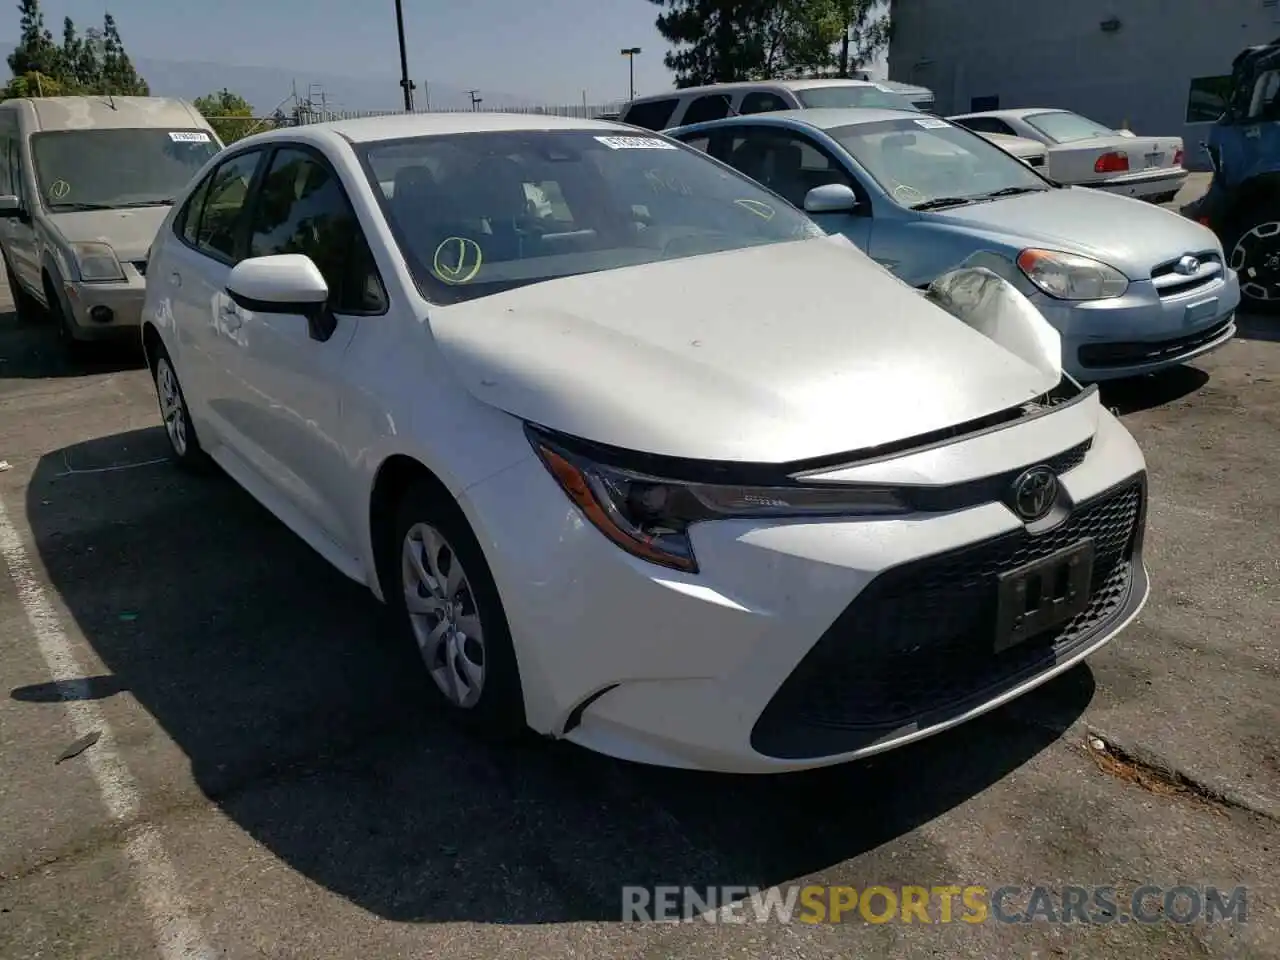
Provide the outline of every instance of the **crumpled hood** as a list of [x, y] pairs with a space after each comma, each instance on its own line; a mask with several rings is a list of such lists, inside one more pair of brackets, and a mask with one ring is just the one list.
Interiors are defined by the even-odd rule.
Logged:
[[450, 369], [478, 399], [537, 424], [600, 443], [652, 454], [727, 461], [786, 462], [845, 452], [902, 440], [1011, 408], [1055, 386], [1056, 381], [934, 305], [845, 242], [811, 239], [553, 280], [431, 311], [428, 323]]
[[114, 210], [72, 211], [48, 214], [49, 221], [57, 228], [68, 242], [100, 242], [110, 244], [120, 260], [139, 260], [145, 257], [159, 229], [171, 209], [168, 205]]
[[1147, 202], [1078, 186], [1004, 198], [930, 213], [926, 217], [929, 222], [986, 230], [1020, 246], [1038, 246], [1089, 256], [1107, 262], [1134, 280], [1149, 279], [1153, 267], [1188, 254], [1221, 249], [1218, 240], [1209, 229], [1177, 214]]

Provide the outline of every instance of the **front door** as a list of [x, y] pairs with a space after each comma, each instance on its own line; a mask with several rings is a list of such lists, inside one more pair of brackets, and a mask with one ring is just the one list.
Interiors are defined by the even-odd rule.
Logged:
[[361, 323], [376, 322], [386, 311], [387, 297], [356, 215], [336, 172], [317, 151], [298, 145], [284, 145], [274, 151], [250, 211], [247, 257], [302, 253], [313, 260], [330, 287], [329, 307], [339, 317], [336, 331], [328, 340], [313, 339], [304, 316], [235, 309], [236, 336], [228, 360], [228, 376], [239, 383], [243, 401], [236, 425], [267, 472], [267, 479], [338, 546], [350, 551], [357, 539], [340, 507], [351, 477], [351, 463], [341, 444], [340, 421], [346, 384], [344, 356]]

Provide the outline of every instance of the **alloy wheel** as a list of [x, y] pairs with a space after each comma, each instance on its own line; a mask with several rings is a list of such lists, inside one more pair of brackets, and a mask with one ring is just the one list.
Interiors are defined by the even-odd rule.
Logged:
[[483, 629], [472, 588], [458, 554], [440, 531], [428, 523], [416, 523], [407, 531], [402, 547], [402, 584], [408, 616], [422, 658], [434, 682], [452, 706], [469, 709], [479, 703], [483, 692], [485, 677], [485, 647]]
[[157, 362], [155, 377], [158, 398], [162, 417], [169, 440], [176, 454], [180, 457], [186, 456], [188, 448], [186, 409], [176, 376], [167, 357], [160, 357]]
[[1255, 300], [1271, 303], [1280, 303], [1280, 221], [1259, 223], [1242, 235], [1234, 245], [1229, 264], [1239, 275], [1242, 293]]

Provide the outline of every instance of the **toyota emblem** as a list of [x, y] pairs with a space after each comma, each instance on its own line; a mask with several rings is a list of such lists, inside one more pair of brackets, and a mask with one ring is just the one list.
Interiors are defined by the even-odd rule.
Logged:
[[1014, 482], [1012, 489], [1012, 507], [1019, 518], [1028, 523], [1041, 519], [1051, 510], [1057, 498], [1059, 485], [1057, 477], [1048, 467], [1038, 466], [1024, 471]]

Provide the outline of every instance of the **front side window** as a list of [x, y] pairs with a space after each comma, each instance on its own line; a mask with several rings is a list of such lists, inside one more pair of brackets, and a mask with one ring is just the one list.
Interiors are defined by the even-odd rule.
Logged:
[[726, 159], [730, 165], [771, 189], [797, 207], [803, 207], [805, 196], [815, 187], [837, 183], [853, 187], [852, 179], [839, 162], [804, 135], [790, 131], [760, 126], [735, 131]]
[[192, 178], [220, 149], [208, 132], [191, 129], [126, 128], [122, 129], [83, 129], [35, 133], [30, 140], [38, 191], [45, 207], [52, 212], [136, 207], [170, 204]]
[[1054, 142], [1066, 143], [1102, 137], [1112, 137], [1117, 135], [1115, 130], [1076, 114], [1064, 111], [1030, 114], [1024, 117], [1027, 123]]
[[299, 253], [311, 258], [329, 286], [331, 307], [337, 313], [376, 313], [385, 307], [385, 294], [371, 254], [353, 208], [333, 169], [310, 151], [284, 147], [275, 152], [263, 180], [250, 220], [249, 257]]
[[195, 247], [218, 260], [234, 261], [237, 253], [236, 248], [238, 230], [252, 178], [261, 158], [261, 151], [254, 150], [231, 158], [219, 165], [210, 177], [199, 210], [194, 205], [187, 211], [188, 223], [192, 216], [197, 216], [194, 227]]
[[[440, 304], [463, 302], [524, 285], [604, 270], [820, 236], [820, 229], [800, 212], [787, 207], [757, 185], [695, 151], [659, 137], [594, 130], [568, 130], [455, 134], [370, 143], [360, 148], [368, 176], [417, 285], [426, 298]], [[391, 182], [390, 196], [378, 185]]]
[[944, 203], [962, 203], [999, 193], [1029, 192], [1049, 189], [1047, 182], [1024, 164], [976, 134], [938, 118], [926, 117], [851, 125], [826, 131], [839, 142], [894, 200], [908, 208], [936, 207]]
[[919, 113], [919, 108], [904, 96], [872, 84], [844, 84], [809, 88], [797, 91], [796, 95], [805, 108], [845, 108], [849, 107], [905, 110]]
[[1256, 80], [1248, 114], [1245, 119], [1249, 122], [1268, 122], [1280, 120], [1280, 69], [1265, 71]]

